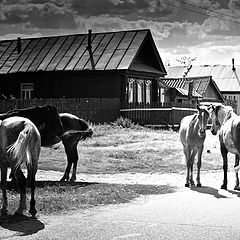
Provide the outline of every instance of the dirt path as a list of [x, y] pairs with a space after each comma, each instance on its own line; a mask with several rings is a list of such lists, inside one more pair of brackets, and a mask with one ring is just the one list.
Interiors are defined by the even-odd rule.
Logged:
[[[106, 183], [147, 184], [169, 185], [178, 187], [177, 192], [168, 194], [152, 196], [145, 196], [127, 204], [112, 205], [93, 208], [94, 209], [77, 211], [55, 216], [41, 216], [37, 219], [26, 218], [18, 218], [8, 219], [8, 222], [0, 221], [0, 239], [87, 239], [91, 240], [98, 239], [110, 240], [117, 239], [190, 239], [194, 237], [198, 239], [239, 239], [237, 234], [240, 230], [234, 223], [240, 219], [239, 196], [239, 192], [220, 190], [219, 188], [222, 182], [222, 171], [215, 172], [203, 172], [201, 176], [203, 187], [190, 189], [184, 187], [185, 179], [185, 174], [110, 174], [106, 175], [92, 174], [78, 174], [77, 181], [98, 182]], [[58, 180], [62, 176], [62, 172], [44, 171], [39, 170], [36, 180]], [[229, 172], [229, 189], [233, 189], [234, 183], [234, 172]]]

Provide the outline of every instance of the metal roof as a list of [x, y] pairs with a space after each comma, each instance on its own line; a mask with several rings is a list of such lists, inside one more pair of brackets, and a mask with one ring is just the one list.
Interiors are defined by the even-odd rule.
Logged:
[[225, 92], [239, 92], [240, 90], [240, 65], [235, 65], [235, 69], [233, 72], [232, 65], [216, 65], [208, 66], [210, 65], [206, 65], [204, 66], [190, 66], [192, 67], [180, 66], [166, 67], [167, 73], [166, 78], [181, 78], [185, 76], [188, 77], [193, 77], [212, 76], [213, 81], [214, 80], [218, 87], [220, 91]]
[[[188, 96], [188, 90], [181, 88], [175, 88], [176, 90], [184, 96]], [[202, 95], [201, 95], [195, 91], [193, 91], [192, 94], [192, 96], [199, 98], [202, 98]]]
[[[88, 44], [88, 34], [78, 34], [74, 35], [58, 36], [24, 39], [21, 39], [21, 50], [19, 54], [17, 49], [18, 39], [10, 40], [0, 41], [0, 74], [14, 73], [19, 72], [53, 71], [70, 70], [85, 70], [92, 69], [91, 61], [89, 51], [87, 48]], [[165, 73], [165, 68], [158, 53], [155, 52], [156, 47], [152, 39], [150, 30], [146, 29], [144, 30], [136, 30], [115, 32], [99, 33], [92, 33], [91, 36], [92, 58], [96, 70], [110, 70], [129, 69], [136, 56], [145, 42], [147, 36], [151, 36], [147, 40], [151, 42], [155, 55], [155, 60], [158, 62], [159, 68], [150, 69], [152, 72]]]
[[172, 78], [160, 79], [169, 86], [174, 88], [178, 88], [185, 89], [187, 92], [188, 90], [190, 81], [191, 82], [193, 82], [193, 91], [195, 91], [202, 96], [204, 96], [205, 93], [210, 81], [211, 81], [211, 77], [210, 76], [204, 77], [180, 78], [174, 79], [176, 78]]

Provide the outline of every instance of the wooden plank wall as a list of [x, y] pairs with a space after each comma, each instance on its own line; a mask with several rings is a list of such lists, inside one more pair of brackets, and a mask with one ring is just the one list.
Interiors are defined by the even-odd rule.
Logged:
[[71, 113], [79, 117], [89, 121], [93, 123], [101, 123], [115, 121], [119, 117], [120, 113], [120, 98], [110, 98], [112, 99], [106, 98], [64, 98], [60, 99], [54, 98], [41, 98], [39, 99], [22, 99], [4, 100], [0, 100], [0, 112], [5, 112], [14, 109], [26, 108], [44, 105], [51, 105], [57, 107], [59, 113], [64, 112]]
[[179, 126], [181, 119], [185, 116], [193, 114], [197, 111], [195, 105], [185, 104], [179, 104], [173, 103], [167, 102], [169, 103], [157, 103], [145, 104], [147, 103], [141, 104], [131, 103], [123, 105], [120, 111], [122, 117], [128, 118], [137, 123], [144, 125], [164, 127], [168, 127]]

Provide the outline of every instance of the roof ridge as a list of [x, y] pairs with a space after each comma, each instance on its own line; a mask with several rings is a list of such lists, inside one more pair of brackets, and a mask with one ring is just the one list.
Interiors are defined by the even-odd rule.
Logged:
[[[21, 40], [25, 40], [38, 39], [50, 38], [59, 37], [63, 37], [78, 36], [82, 35], [83, 36], [88, 35], [88, 33], [76, 33], [74, 34], [61, 34], [45, 36], [31, 37], [25, 37], [21, 38]], [[108, 34], [124, 32], [137, 32], [146, 31], [150, 31], [150, 29], [145, 28], [143, 29], [135, 29], [123, 30], [104, 32], [105, 31], [99, 32], [93, 32], [92, 30], [92, 35], [101, 34]], [[5, 39], [0, 40], [0, 42], [17, 41], [17, 38], [12, 38], [14, 39], [9, 39], [3, 40]], [[20, 36], [19, 36], [17, 37], [22, 37]]]

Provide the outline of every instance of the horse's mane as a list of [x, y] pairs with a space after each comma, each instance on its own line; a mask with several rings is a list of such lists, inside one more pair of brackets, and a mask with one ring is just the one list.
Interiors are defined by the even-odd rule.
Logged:
[[225, 110], [226, 114], [224, 120], [225, 123], [228, 119], [230, 119], [234, 113], [234, 111], [232, 107], [231, 106], [227, 106], [220, 104], [222, 105], [217, 105], [215, 108], [215, 114], [217, 117], [218, 119], [219, 112], [221, 109], [225, 109], [226, 111]]

